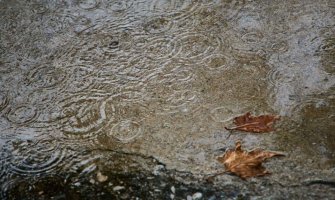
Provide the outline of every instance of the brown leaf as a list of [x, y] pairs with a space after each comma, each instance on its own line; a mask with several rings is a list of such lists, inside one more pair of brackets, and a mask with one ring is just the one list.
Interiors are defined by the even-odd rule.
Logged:
[[251, 177], [262, 176], [270, 174], [270, 172], [266, 170], [264, 166], [262, 166], [262, 162], [269, 158], [276, 156], [284, 156], [284, 154], [278, 152], [264, 151], [260, 149], [256, 149], [249, 152], [242, 150], [240, 140], [236, 144], [235, 150], [229, 150], [222, 156], [218, 157], [218, 161], [224, 164], [227, 172], [230, 172], [238, 176], [243, 179]]
[[272, 115], [268, 115], [252, 116], [249, 112], [244, 115], [240, 116], [234, 118], [234, 123], [237, 127], [229, 128], [225, 127], [225, 129], [230, 130], [237, 130], [249, 132], [260, 133], [269, 132], [273, 130], [273, 125], [275, 121], [280, 119], [280, 116]]

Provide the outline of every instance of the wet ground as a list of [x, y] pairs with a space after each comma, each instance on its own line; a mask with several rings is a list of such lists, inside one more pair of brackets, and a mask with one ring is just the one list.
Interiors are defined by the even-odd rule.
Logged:
[[[1, 199], [212, 199], [333, 199], [335, 195], [335, 122], [335, 3], [331, 0], [310, 1], [182, 0], [85, 0], [42, 0], [38, 1], [0, 0], [0, 169]], [[285, 152], [286, 157], [269, 161], [265, 166], [274, 174], [260, 178], [254, 178], [244, 181], [235, 176], [225, 174], [207, 182], [206, 177], [225, 170], [215, 159], [240, 139], [248, 150], [256, 147]], [[239, 132], [229, 132], [223, 128], [232, 124], [232, 118], [250, 111], [255, 114], [277, 114], [282, 116], [273, 133], [251, 134]]]

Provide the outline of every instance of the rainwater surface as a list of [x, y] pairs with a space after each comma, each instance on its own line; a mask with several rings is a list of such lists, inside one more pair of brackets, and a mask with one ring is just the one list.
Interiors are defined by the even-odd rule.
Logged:
[[[335, 3], [331, 0], [282, 1], [210, 0], [36, 0], [29, 1], [10, 0], [0, 0], [0, 199], [106, 199], [195, 199], [199, 198], [210, 199], [289, 198], [332, 198], [335, 194]], [[223, 171], [225, 167], [215, 159], [233, 146], [240, 139], [246, 149], [260, 148], [284, 152], [286, 157], [269, 161], [266, 166], [272, 175], [245, 181], [229, 174], [216, 177], [212, 183], [205, 182], [205, 177]], [[224, 126], [232, 126], [232, 118], [248, 112], [255, 114], [274, 114], [282, 116], [272, 133], [257, 134], [225, 130]]]

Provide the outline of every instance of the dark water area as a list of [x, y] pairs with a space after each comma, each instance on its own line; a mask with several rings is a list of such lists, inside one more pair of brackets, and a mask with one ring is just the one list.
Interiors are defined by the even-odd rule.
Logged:
[[[211, 199], [333, 199], [335, 195], [335, 4], [332, 0], [311, 1], [183, 0], [43, 0], [22, 1], [16, 0], [0, 0], [0, 199]], [[286, 157], [269, 161], [265, 165], [272, 174], [266, 177], [252, 178], [245, 181], [236, 176], [224, 174], [209, 182], [206, 177], [223, 171], [225, 167], [215, 159], [227, 149], [233, 148], [236, 140], [241, 140], [246, 149], [261, 148], [284, 152]], [[256, 134], [225, 130], [224, 126], [231, 126], [233, 117], [246, 113], [280, 115], [281, 119], [272, 133]]]

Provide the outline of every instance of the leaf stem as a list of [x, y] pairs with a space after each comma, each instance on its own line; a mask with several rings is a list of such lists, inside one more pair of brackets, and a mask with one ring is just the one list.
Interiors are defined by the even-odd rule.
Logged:
[[249, 123], [238, 126], [232, 127], [233, 128], [223, 127], [227, 130], [235, 130], [239, 128], [243, 128], [248, 126], [253, 125], [259, 124], [259, 122], [251, 122], [253, 123]]

